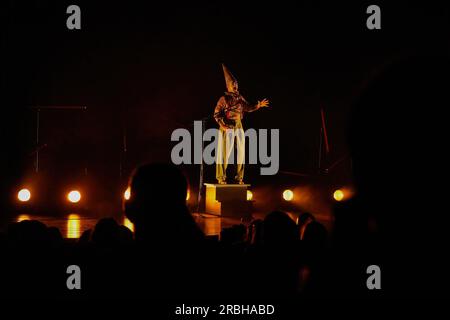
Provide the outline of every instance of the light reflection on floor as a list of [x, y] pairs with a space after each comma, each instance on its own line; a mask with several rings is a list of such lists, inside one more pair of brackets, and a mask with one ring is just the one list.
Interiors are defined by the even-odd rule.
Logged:
[[[49, 227], [55, 227], [59, 229], [63, 237], [70, 239], [78, 239], [83, 233], [83, 232], [89, 229], [93, 230], [99, 219], [89, 217], [76, 213], [72, 213], [65, 216], [59, 217], [51, 217], [28, 214], [21, 214], [16, 217], [13, 222], [20, 222], [26, 220], [37, 220], [43, 223]], [[220, 235], [221, 227], [238, 223], [240, 221], [230, 221], [206, 214], [199, 215], [194, 213], [194, 218], [206, 235]], [[119, 220], [115, 220], [119, 222], [118, 223], [123, 225], [128, 228], [134, 233], [134, 226], [132, 222], [125, 217], [124, 217]]]
[[[49, 227], [55, 227], [59, 229], [63, 237], [70, 239], [74, 239], [78, 238], [82, 235], [85, 230], [91, 229], [93, 230], [95, 226], [99, 219], [85, 216], [76, 213], [72, 213], [62, 217], [50, 217], [26, 214], [21, 214], [16, 217], [14, 222], [20, 222], [26, 220], [37, 220], [45, 224]], [[132, 231], [134, 231], [134, 226], [129, 220], [124, 217], [118, 223], [122, 224], [129, 228]]]
[[[93, 230], [99, 219], [85, 216], [76, 213], [72, 213], [64, 217], [49, 217], [25, 214], [21, 214], [16, 217], [15, 222], [19, 222], [25, 220], [38, 220], [50, 227], [57, 227], [65, 238], [72, 239], [79, 238], [85, 230], [91, 229]], [[193, 218], [207, 236], [219, 236], [222, 229], [230, 227], [234, 225], [242, 223], [239, 218], [225, 218], [203, 213], [193, 213]], [[122, 217], [118, 222], [134, 232], [134, 224], [125, 217]], [[323, 216], [317, 216], [318, 220], [326, 226], [332, 222], [327, 219], [321, 219]], [[265, 214], [255, 214], [252, 216], [256, 219], [263, 219]], [[293, 219], [298, 216], [294, 214], [289, 214]]]
[[[14, 222], [20, 222], [26, 220], [37, 220], [45, 224], [49, 227], [55, 227], [59, 229], [63, 237], [70, 239], [78, 239], [83, 233], [83, 232], [89, 229], [93, 230], [99, 219], [88, 217], [74, 212], [63, 217], [50, 217], [27, 214], [21, 214], [16, 217]], [[240, 223], [239, 219], [221, 218], [207, 214], [193, 214], [195, 220], [206, 235], [211, 236], [219, 235], [222, 228], [231, 226]], [[117, 222], [129, 228], [134, 233], [134, 226], [132, 222], [124, 216]]]
[[75, 239], [80, 237], [80, 227], [81, 223], [80, 216], [77, 214], [70, 214], [67, 219], [67, 226], [65, 236], [66, 234], [66, 238], [71, 239]]

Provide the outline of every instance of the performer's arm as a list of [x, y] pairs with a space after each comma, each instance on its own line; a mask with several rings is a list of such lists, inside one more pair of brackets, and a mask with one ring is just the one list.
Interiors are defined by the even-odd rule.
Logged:
[[257, 104], [253, 105], [250, 105], [244, 98], [245, 103], [245, 107], [244, 111], [247, 112], [252, 112], [257, 110], [260, 108], [264, 107], [268, 107], [269, 105], [269, 100], [267, 99], [263, 99], [262, 101], [258, 101]]
[[221, 97], [218, 102], [215, 109], [214, 114], [214, 118], [221, 128], [228, 128], [228, 127], [225, 123], [223, 118], [224, 114], [224, 110], [226, 107], [225, 97]]

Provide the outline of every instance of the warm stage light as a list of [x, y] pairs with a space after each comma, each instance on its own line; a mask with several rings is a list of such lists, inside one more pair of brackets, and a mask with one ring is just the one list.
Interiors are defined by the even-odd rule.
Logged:
[[18, 216], [17, 221], [18, 222], [24, 221], [27, 220], [31, 220], [31, 217], [29, 215], [25, 214], [22, 214]]
[[79, 215], [75, 214], [70, 214], [67, 218], [67, 224], [66, 237], [70, 239], [76, 239], [80, 237], [81, 233], [80, 227], [81, 225], [81, 220]]
[[17, 197], [19, 201], [24, 202], [28, 202], [31, 198], [31, 192], [27, 189], [21, 189], [18, 193]]
[[343, 191], [339, 189], [337, 190], [333, 193], [334, 200], [335, 199], [337, 201], [341, 201], [343, 200], [345, 196]]
[[247, 190], [247, 200], [250, 201], [253, 199], [253, 193], [249, 190]]
[[128, 218], [124, 217], [123, 221], [123, 225], [129, 229], [133, 232], [134, 232], [134, 225]]
[[288, 189], [283, 192], [283, 199], [287, 201], [289, 201], [293, 200], [294, 194], [292, 190]]
[[186, 200], [187, 202], [190, 198], [190, 190], [189, 189], [187, 191]]
[[69, 192], [67, 196], [68, 201], [72, 203], [78, 203], [81, 199], [81, 193], [79, 191], [75, 190], [70, 192]]
[[130, 199], [131, 195], [131, 189], [129, 186], [124, 193], [124, 199], [128, 201]]

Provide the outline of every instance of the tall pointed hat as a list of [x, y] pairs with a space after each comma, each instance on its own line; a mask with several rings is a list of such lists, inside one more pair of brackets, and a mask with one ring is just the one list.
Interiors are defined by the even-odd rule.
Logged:
[[228, 91], [232, 91], [233, 83], [237, 83], [237, 82], [236, 78], [232, 75], [228, 68], [222, 63], [223, 70], [225, 78], [226, 86]]

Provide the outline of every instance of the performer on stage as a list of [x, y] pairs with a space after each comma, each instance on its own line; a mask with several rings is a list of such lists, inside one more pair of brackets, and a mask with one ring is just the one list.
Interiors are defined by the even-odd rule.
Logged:
[[219, 100], [215, 109], [214, 118], [220, 127], [218, 139], [218, 143], [216, 163], [216, 178], [219, 184], [226, 184], [226, 171], [230, 155], [233, 150], [234, 142], [236, 139], [237, 153], [237, 171], [235, 179], [238, 184], [243, 184], [245, 155], [245, 136], [241, 121], [245, 112], [252, 112], [257, 110], [262, 107], [268, 107], [270, 102], [266, 99], [258, 101], [256, 105], [250, 105], [238, 91], [238, 82], [224, 64], [222, 65], [226, 83], [227, 91]]

